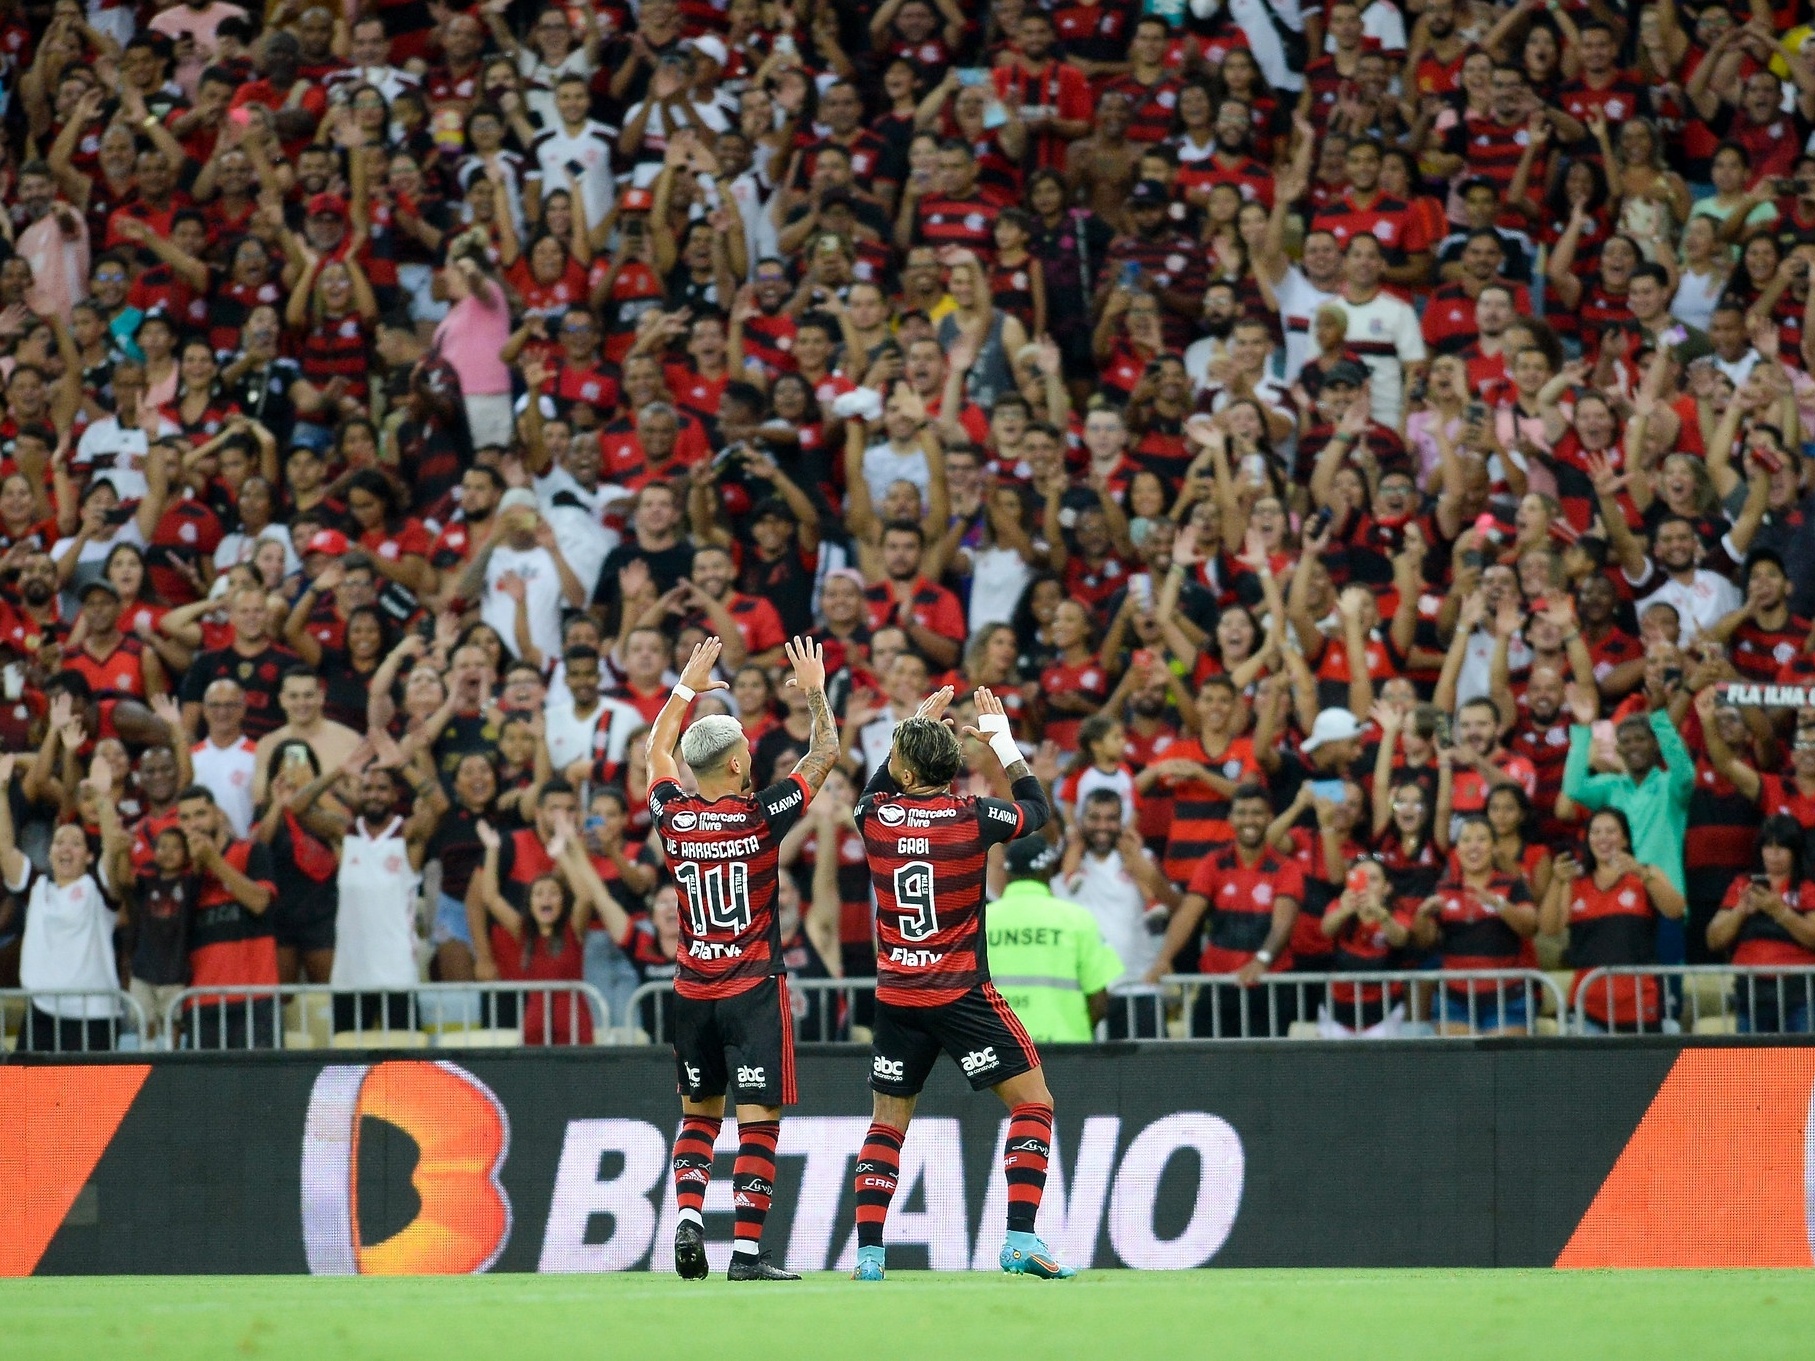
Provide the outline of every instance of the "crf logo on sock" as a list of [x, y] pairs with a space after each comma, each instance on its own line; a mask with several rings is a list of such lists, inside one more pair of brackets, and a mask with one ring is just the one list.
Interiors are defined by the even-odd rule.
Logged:
[[[304, 1133], [301, 1170], [302, 1224], [306, 1258], [312, 1274], [464, 1274], [489, 1270], [504, 1250], [512, 1225], [511, 1207], [499, 1177], [509, 1150], [509, 1119], [503, 1106], [485, 1084], [453, 1063], [392, 1060], [374, 1065], [335, 1065], [324, 1068], [313, 1086]], [[411, 1181], [420, 1199], [419, 1213], [409, 1224], [382, 1242], [368, 1245], [360, 1240], [358, 1201], [360, 1128], [365, 1117], [382, 1120], [411, 1137], [420, 1153]]]

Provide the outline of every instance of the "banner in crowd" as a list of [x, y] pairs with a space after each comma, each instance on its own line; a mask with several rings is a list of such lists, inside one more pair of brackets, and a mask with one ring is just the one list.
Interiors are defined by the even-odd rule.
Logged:
[[[1039, 1228], [1061, 1258], [1083, 1266], [1177, 1269], [1205, 1266], [1809, 1266], [1813, 1049], [1616, 1041], [1544, 1045], [1126, 1045], [1051, 1052], [1047, 1074], [1057, 1102], [1055, 1152]], [[0, 1273], [416, 1273], [670, 1271], [676, 1208], [667, 1162], [679, 1115], [666, 1053], [599, 1049], [447, 1058], [298, 1054], [0, 1066]], [[1002, 1107], [943, 1071], [928, 1090], [907, 1139], [889, 1233], [891, 1268], [993, 1269], [1006, 1221]], [[869, 1119], [864, 1052], [802, 1051], [800, 1104], [782, 1123], [777, 1195], [765, 1243], [790, 1270], [848, 1270], [855, 1257], [852, 1169]], [[734, 1123], [726, 1121], [706, 1212], [715, 1268], [729, 1255]]]

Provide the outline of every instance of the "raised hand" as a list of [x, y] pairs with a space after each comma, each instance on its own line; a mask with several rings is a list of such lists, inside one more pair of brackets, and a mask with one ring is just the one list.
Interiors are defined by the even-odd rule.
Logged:
[[1716, 716], [1717, 698], [1714, 687], [1710, 685], [1701, 689], [1695, 694], [1693, 702], [1694, 709], [1705, 731], [1713, 725]]
[[152, 698], [151, 705], [153, 713], [168, 728], [173, 739], [179, 739], [183, 733], [182, 719], [180, 706], [173, 696], [166, 694]]
[[370, 736], [360, 741], [340, 765], [341, 774], [351, 777], [358, 777], [373, 761], [377, 754]]
[[[947, 708], [951, 703], [955, 695], [954, 687], [946, 685], [926, 698], [916, 710], [915, 717], [926, 718], [936, 721], [941, 721]], [[985, 711], [979, 702], [978, 709], [979, 715]], [[987, 692], [980, 689], [977, 693], [980, 697]]]
[[994, 731], [1007, 731], [1009, 727], [1005, 709], [1000, 699], [988, 688], [979, 686], [973, 694], [973, 703], [978, 719], [977, 726], [967, 726], [962, 729], [962, 735], [987, 742]]
[[475, 830], [482, 847], [489, 852], [498, 850], [502, 843], [501, 837], [497, 830], [486, 820], [480, 818], [475, 825]]
[[618, 573], [618, 581], [621, 597], [626, 600], [654, 599], [657, 594], [647, 563], [640, 558], [630, 560]]
[[1598, 717], [1599, 705], [1598, 695], [1593, 688], [1572, 681], [1566, 685], [1566, 701], [1577, 722], [1582, 725], [1592, 725]]
[[823, 691], [825, 684], [825, 668], [822, 646], [815, 640], [798, 636], [784, 643], [784, 651], [793, 669], [793, 674], [786, 683], [791, 686], [797, 686], [804, 692]]
[[99, 800], [105, 800], [114, 788], [114, 774], [111, 766], [104, 757], [96, 756], [91, 762], [88, 775], [83, 782]]
[[699, 694], [730, 688], [726, 682], [714, 678], [713, 671], [722, 650], [722, 641], [714, 636], [696, 645], [682, 672], [679, 683]]
[[1487, 604], [1484, 594], [1478, 590], [1466, 597], [1458, 609], [1457, 630], [1471, 634], [1487, 615]]
[[404, 765], [404, 759], [397, 744], [388, 731], [377, 729], [368, 734], [368, 740], [375, 754], [376, 767], [383, 769], [395, 769]]

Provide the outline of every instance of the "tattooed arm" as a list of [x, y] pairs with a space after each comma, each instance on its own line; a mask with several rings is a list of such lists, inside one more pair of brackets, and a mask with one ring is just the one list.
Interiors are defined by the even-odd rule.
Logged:
[[813, 640], [796, 637], [783, 645], [794, 672], [789, 683], [800, 687], [807, 699], [811, 722], [810, 747], [794, 770], [806, 783], [811, 795], [816, 795], [841, 754], [838, 732], [825, 690], [825, 670], [821, 645]]

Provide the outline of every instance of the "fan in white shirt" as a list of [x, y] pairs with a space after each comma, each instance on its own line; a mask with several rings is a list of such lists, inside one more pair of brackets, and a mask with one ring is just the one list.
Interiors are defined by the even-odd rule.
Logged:
[[193, 782], [209, 789], [218, 808], [228, 820], [235, 838], [247, 837], [254, 813], [253, 787], [257, 766], [257, 744], [242, 732], [245, 704], [242, 688], [230, 678], [213, 681], [204, 692], [202, 710], [207, 735], [190, 750]]
[[492, 535], [469, 562], [459, 578], [458, 591], [465, 599], [481, 598], [481, 618], [498, 633], [513, 656], [548, 661], [561, 653], [560, 617], [563, 600], [571, 608], [583, 608], [588, 596], [562, 553], [552, 527], [540, 517], [534, 492], [518, 487], [506, 492], [499, 502]]
[[1103, 786], [1082, 797], [1078, 828], [1069, 838], [1053, 890], [1087, 908], [1096, 919], [1104, 940], [1124, 963], [1124, 973], [1116, 982], [1137, 982], [1158, 956], [1160, 937], [1149, 926], [1156, 919], [1162, 926], [1167, 913], [1182, 897], [1143, 848], [1137, 828], [1125, 821], [1122, 797], [1116, 790]]
[[644, 724], [640, 714], [633, 706], [601, 696], [602, 664], [596, 648], [574, 645], [564, 654], [564, 678], [570, 697], [564, 701], [550, 699], [545, 709], [545, 739], [553, 769], [575, 786], [591, 778], [594, 765], [602, 754], [612, 763], [621, 760], [630, 732]]
[[[78, 823], [63, 824], [53, 833], [49, 851], [49, 875], [38, 875], [17, 846], [11, 813], [10, 786], [17, 758], [8, 753], [0, 757], [0, 877], [8, 890], [21, 895], [29, 888], [20, 961], [20, 984], [31, 991], [92, 993], [88, 996], [35, 997], [23, 1043], [32, 1048], [108, 1048], [110, 1028], [118, 1015], [118, 981], [112, 939], [118, 916], [104, 895], [105, 868], [97, 876], [85, 834]], [[104, 847], [111, 853], [124, 845], [125, 836], [118, 819], [111, 767], [97, 757], [83, 788], [97, 806]]]
[[[553, 401], [543, 396], [532, 407], [526, 397], [520, 403], [526, 448], [525, 464], [534, 477], [533, 488], [539, 513], [552, 529], [561, 552], [589, 598], [597, 584], [602, 564], [623, 536], [603, 523], [610, 507], [633, 498], [625, 488], [601, 481], [601, 460], [596, 432], [576, 435], [568, 421], [553, 416]], [[532, 390], [539, 391], [549, 372], [534, 362], [524, 367], [525, 381]]]

